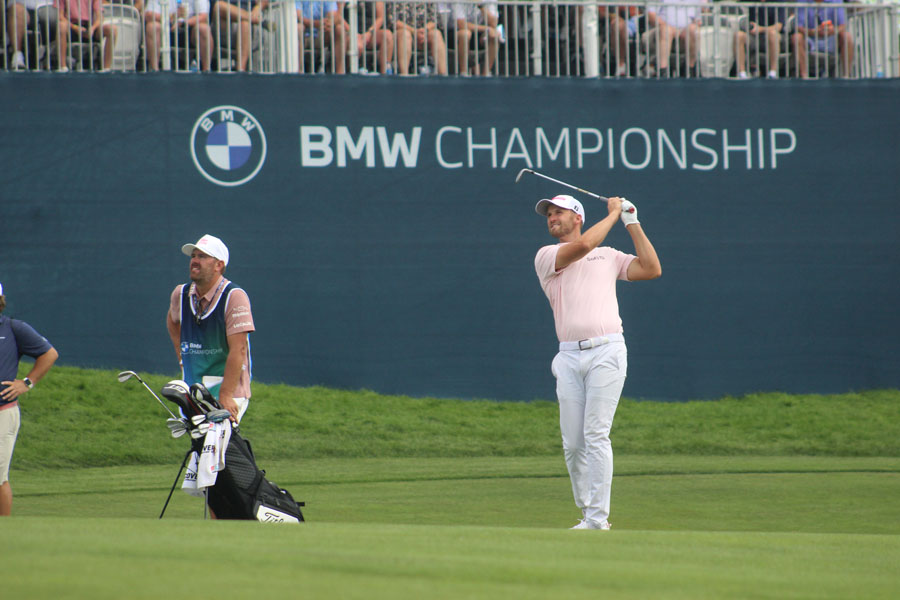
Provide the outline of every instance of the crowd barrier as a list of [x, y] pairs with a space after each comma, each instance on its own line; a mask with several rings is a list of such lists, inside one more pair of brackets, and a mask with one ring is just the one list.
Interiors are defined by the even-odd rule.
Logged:
[[487, 2], [333, 2], [253, 1], [250, 11], [220, 0], [130, 0], [125, 3], [101, 3], [97, 0], [2, 0], [3, 38], [0, 68], [7, 70], [102, 71], [246, 71], [259, 73], [436, 75], [441, 76], [668, 78], [837, 77], [850, 78], [900, 77], [900, 5], [889, 3], [716, 3], [491, 1]]

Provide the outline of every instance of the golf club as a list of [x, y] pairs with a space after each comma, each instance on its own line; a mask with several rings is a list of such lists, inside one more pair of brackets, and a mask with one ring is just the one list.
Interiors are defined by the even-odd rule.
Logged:
[[[524, 173], [530, 173], [534, 175], [575, 190], [603, 201], [608, 202], [608, 197], [602, 196], [548, 176], [528, 168], [522, 168], [516, 176], [515, 183], [519, 183]], [[635, 212], [633, 207], [625, 211], [631, 213]]]
[[212, 423], [218, 423], [230, 419], [231, 413], [226, 409], [215, 409], [217, 410], [210, 411], [207, 415], [207, 420]]
[[520, 170], [516, 177], [515, 182], [518, 183], [524, 174], [527, 173], [537, 176], [580, 192], [593, 197], [604, 201], [608, 201], [608, 198], [559, 180], [553, 178], [531, 169], [524, 168]]
[[188, 430], [188, 426], [183, 420], [179, 419], [168, 419], [167, 424], [173, 438], [178, 438], [185, 434]]
[[171, 416], [173, 419], [179, 419], [166, 405], [138, 374], [133, 371], [124, 371], [119, 373], [117, 377], [118, 381], [123, 383], [132, 378], [136, 378], [157, 400]]

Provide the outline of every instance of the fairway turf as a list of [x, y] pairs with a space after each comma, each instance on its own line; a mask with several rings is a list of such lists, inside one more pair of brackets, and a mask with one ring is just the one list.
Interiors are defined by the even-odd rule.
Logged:
[[420, 599], [499, 598], [535, 599], [658, 598], [685, 599], [710, 598], [895, 598], [898, 591], [895, 569], [900, 557], [900, 541], [894, 535], [625, 531], [598, 532], [532, 528], [383, 524], [314, 523], [297, 526], [275, 526], [244, 522], [168, 521], [13, 517], [5, 538], [15, 550], [4, 564], [4, 598], [142, 599], [211, 597], [238, 598]]
[[[2, 598], [23, 599], [261, 597], [344, 599], [647, 598], [900, 598], [900, 441], [900, 392], [890, 390], [828, 397], [770, 395], [683, 404], [622, 401], [613, 434], [616, 457], [610, 532], [568, 530], [579, 518], [563, 462], [555, 404], [421, 399], [314, 388], [256, 385], [252, 410], [242, 427], [268, 477], [306, 503], [307, 523], [298, 526], [204, 521], [202, 503], [177, 489], [163, 521], [157, 519], [188, 444], [168, 437], [161, 408], [144, 390], [116, 383], [114, 372], [58, 368], [27, 398], [11, 476], [15, 497], [13, 518], [0, 520], [3, 556]], [[146, 375], [151, 387], [160, 387], [167, 377]]]
[[[287, 597], [393, 599], [444, 598], [596, 598], [600, 588], [604, 598], [895, 598], [900, 588], [895, 566], [900, 559], [900, 507], [889, 499], [900, 496], [900, 460], [757, 457], [750, 458], [684, 457], [630, 457], [622, 459], [613, 490], [613, 532], [569, 531], [577, 516], [559, 458], [401, 459], [327, 459], [271, 463], [270, 474], [306, 503], [308, 523], [298, 526], [202, 521], [202, 503], [177, 489], [165, 520], [156, 520], [177, 467], [100, 468], [69, 471], [33, 471], [20, 478], [16, 517], [0, 522], [4, 543], [13, 549], [4, 589], [16, 592], [10, 598], [193, 598], [197, 590], [184, 587], [211, 551], [228, 598], [255, 598], [281, 594]], [[43, 565], [55, 565], [49, 575]]]

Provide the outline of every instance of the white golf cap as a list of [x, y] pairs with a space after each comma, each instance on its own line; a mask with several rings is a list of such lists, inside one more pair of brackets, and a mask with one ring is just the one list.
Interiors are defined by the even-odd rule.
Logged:
[[206, 254], [212, 257], [222, 261], [227, 265], [229, 260], [229, 253], [228, 249], [220, 239], [211, 235], [207, 234], [202, 237], [194, 244], [186, 244], [182, 246], [182, 252], [189, 257], [195, 248]]
[[569, 195], [558, 195], [550, 199], [541, 199], [536, 205], [535, 209], [537, 213], [543, 216], [547, 216], [548, 208], [551, 204], [562, 208], [571, 210], [581, 216], [583, 224], [585, 221], [585, 213], [582, 204], [576, 199]]
[[0, 296], [4, 295], [3, 294], [3, 290], [2, 283], [0, 283]]

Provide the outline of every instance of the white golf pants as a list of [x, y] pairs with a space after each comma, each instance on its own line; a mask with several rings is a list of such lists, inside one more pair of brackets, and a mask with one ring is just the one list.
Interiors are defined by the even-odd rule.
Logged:
[[610, 496], [613, 471], [613, 454], [609, 435], [617, 406], [625, 382], [627, 367], [627, 351], [623, 336], [619, 334], [594, 339], [600, 340], [599, 345], [583, 350], [562, 349], [553, 360], [552, 371], [557, 381], [557, 391], [560, 413], [560, 426], [565, 459], [572, 484], [575, 503], [582, 511], [585, 519], [601, 523], [608, 519], [610, 508]]

